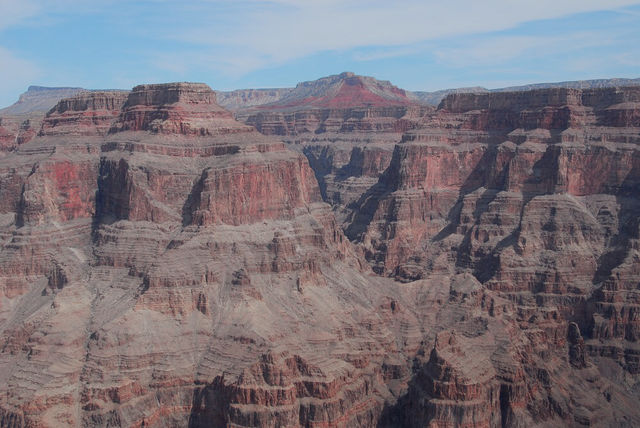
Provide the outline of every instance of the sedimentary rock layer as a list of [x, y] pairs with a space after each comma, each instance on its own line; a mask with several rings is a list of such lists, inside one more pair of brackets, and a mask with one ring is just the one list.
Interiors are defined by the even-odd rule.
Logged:
[[[126, 95], [110, 92], [81, 94], [61, 102], [48, 113], [36, 137], [13, 148], [0, 161], [0, 426], [268, 426], [342, 427], [453, 426], [638, 426], [638, 382], [639, 184], [637, 90], [553, 91], [481, 96], [451, 96], [436, 110], [415, 116], [401, 139], [373, 127], [360, 133], [370, 140], [356, 144], [352, 134], [303, 148], [308, 157], [232, 118], [205, 84], [139, 85]], [[354, 200], [351, 214], [342, 216], [350, 243], [328, 204], [331, 186], [315, 179], [327, 175], [362, 180], [348, 191], [334, 192]]]

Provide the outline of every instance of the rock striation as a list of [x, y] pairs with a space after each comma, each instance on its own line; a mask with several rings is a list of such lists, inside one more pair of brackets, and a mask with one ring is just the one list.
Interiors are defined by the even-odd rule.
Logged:
[[389, 82], [345, 72], [341, 74], [299, 84], [276, 102], [239, 110], [237, 114], [239, 119], [266, 135], [278, 135], [292, 148], [305, 154], [316, 174], [324, 200], [332, 205], [339, 222], [343, 222], [351, 213], [353, 203], [376, 182], [380, 175], [389, 165], [394, 145], [399, 142], [404, 132], [415, 127], [420, 117], [433, 109], [420, 104], [411, 93], [395, 87]]
[[[11, 106], [0, 109], [0, 156], [10, 151], [16, 150], [19, 146], [28, 142], [41, 132], [48, 133], [55, 127], [55, 131], [61, 135], [82, 133], [81, 128], [93, 128], [95, 124], [101, 121], [109, 127], [112, 114], [119, 112], [122, 103], [127, 98], [127, 92], [118, 90], [108, 91], [90, 91], [80, 88], [54, 88], [35, 86], [30, 86], [27, 92], [21, 95], [19, 100]], [[113, 99], [112, 104], [99, 106], [94, 104], [109, 99]], [[77, 122], [75, 116], [84, 115], [83, 123]], [[47, 117], [44, 130], [42, 129], [45, 116]], [[61, 126], [60, 122], [65, 122], [67, 126]], [[94, 131], [87, 131], [90, 135]]]
[[[59, 102], [45, 117], [33, 138], [10, 149], [0, 159], [0, 427], [43, 426], [417, 427], [578, 426], [638, 426], [638, 285], [640, 281], [640, 156], [640, 93], [637, 88], [540, 90], [531, 92], [449, 95], [436, 110], [403, 104], [397, 108], [420, 109], [403, 129], [358, 125], [359, 131], [320, 132], [310, 145], [289, 140], [304, 135], [263, 135], [218, 105], [216, 93], [202, 83], [138, 85], [129, 93], [109, 91], [81, 93]], [[353, 183], [327, 198], [331, 174]], [[382, 115], [370, 123], [404, 120]], [[353, 200], [348, 212], [341, 210], [345, 195]]]
[[271, 88], [269, 89], [242, 89], [231, 91], [216, 91], [217, 99], [218, 104], [231, 111], [236, 111], [245, 109], [256, 106], [277, 102], [293, 90], [293, 88]]
[[[115, 425], [140, 426], [371, 425], [398, 391], [393, 382], [408, 382], [407, 363], [420, 337], [415, 317], [401, 297], [392, 297], [393, 283], [372, 277], [340, 230], [328, 206], [323, 202], [313, 173], [304, 156], [238, 122], [215, 103], [215, 94], [203, 84], [138, 85], [125, 97], [110, 92], [83, 94], [62, 101], [48, 113], [38, 136], [1, 159], [0, 181], [3, 243], [0, 252], [0, 425], [5, 426]], [[403, 331], [412, 333], [398, 343]]]
[[[599, 367], [601, 375], [616, 385], [621, 376], [637, 374], [637, 341], [634, 318], [637, 302], [631, 294], [638, 284], [637, 217], [640, 189], [639, 112], [640, 90], [636, 87], [595, 89], [549, 89], [515, 93], [465, 94], [448, 95], [435, 112], [424, 117], [420, 128], [407, 132], [395, 149], [390, 166], [375, 185], [362, 197], [345, 233], [362, 246], [375, 271], [404, 281], [469, 272], [488, 290], [516, 305], [515, 319], [524, 332], [540, 328], [539, 347], [546, 342], [551, 349], [559, 343], [553, 330], [568, 331], [569, 361], [574, 368], [591, 367], [586, 355]], [[444, 415], [433, 402], [452, 398], [434, 389], [442, 369], [441, 356], [433, 354], [417, 381], [420, 391], [433, 399], [422, 405], [414, 399], [407, 404], [423, 417], [438, 419]], [[592, 412], [574, 416], [576, 422], [594, 421]], [[458, 409], [452, 417], [459, 418], [471, 410]], [[532, 370], [528, 361], [520, 363], [525, 370]], [[480, 425], [492, 426], [496, 423], [488, 419]], [[532, 351], [542, 357], [538, 348]]]
[[77, 87], [53, 87], [35, 86], [33, 85], [28, 87], [27, 91], [21, 94], [17, 102], [10, 106], [0, 109], [0, 116], [14, 116], [35, 113], [45, 113], [56, 105], [62, 99], [72, 97], [87, 90]]
[[41, 125], [42, 118], [38, 115], [19, 115], [17, 116], [6, 116], [0, 117], [0, 156], [31, 140], [37, 133]]

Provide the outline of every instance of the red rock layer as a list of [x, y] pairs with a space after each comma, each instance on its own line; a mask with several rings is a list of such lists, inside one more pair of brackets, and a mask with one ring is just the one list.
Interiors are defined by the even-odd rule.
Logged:
[[[593, 118], [607, 117], [606, 95], [591, 108], [575, 108], [577, 125], [566, 130], [477, 128], [477, 123], [519, 123], [521, 116], [482, 122], [483, 110], [452, 113], [442, 109], [430, 115], [394, 149], [388, 169], [358, 203], [358, 216], [349, 229], [379, 271], [411, 282], [405, 284], [369, 274], [357, 248], [345, 238], [329, 206], [323, 202], [311, 168], [302, 155], [236, 121], [215, 104], [213, 93], [201, 84], [178, 84], [136, 86], [117, 113], [106, 99], [65, 101], [49, 114], [47, 130], [0, 160], [0, 426], [297, 426], [320, 427], [428, 426], [637, 425], [637, 323], [635, 294], [638, 280], [637, 163], [633, 128], [609, 126]], [[317, 157], [318, 164], [332, 156], [344, 163], [344, 174], [375, 180], [390, 151], [369, 150], [382, 140]], [[526, 122], [556, 114], [537, 107], [526, 113]], [[634, 113], [616, 113], [610, 123], [617, 123]], [[505, 141], [505, 133], [520, 141]]]
[[389, 81], [380, 81], [372, 77], [355, 75], [349, 72], [345, 72], [338, 75], [333, 75], [313, 81], [299, 83], [296, 87], [274, 103], [258, 107], [271, 110], [275, 108], [284, 109], [298, 109], [319, 108], [332, 109], [362, 107], [383, 107], [403, 105], [416, 105], [415, 100], [405, 91], [394, 86]]
[[[118, 114], [111, 116], [110, 134], [104, 135], [111, 105], [96, 93], [90, 101], [80, 97], [61, 102], [48, 116], [46, 131], [2, 160], [2, 237], [0, 280], [0, 390], [0, 423], [45, 426], [77, 425], [164, 426], [168, 424], [201, 426], [302, 424], [312, 426], [374, 425], [391, 393], [389, 382], [407, 380], [407, 348], [417, 348], [418, 335], [407, 325], [416, 325], [408, 309], [391, 316], [389, 301], [397, 308], [409, 306], [389, 296], [393, 284], [369, 277], [321, 198], [313, 173], [303, 156], [233, 120], [214, 103], [211, 91], [199, 85], [170, 84], [135, 87]], [[401, 344], [395, 341], [400, 331], [411, 332]], [[191, 132], [193, 122], [208, 132]]]
[[393, 147], [400, 140], [402, 133], [416, 127], [420, 117], [433, 109], [419, 104], [404, 91], [390, 84], [368, 77], [345, 73], [311, 82], [303, 82], [277, 102], [243, 110], [237, 116], [246, 123], [255, 126], [258, 131], [266, 135], [279, 135], [296, 150], [301, 150], [307, 157], [313, 168], [320, 185], [323, 199], [334, 207], [338, 219], [341, 223], [352, 214], [352, 204], [372, 186], [389, 164]]
[[62, 100], [52, 109], [48, 113], [42, 125], [40, 135], [60, 135], [64, 136], [85, 135], [102, 136], [108, 132], [114, 120], [119, 114], [124, 103], [127, 99], [128, 93], [124, 91], [93, 91], [91, 92], [84, 92], [74, 97]]
[[31, 140], [37, 133], [42, 119], [37, 115], [25, 115], [21, 116], [12, 116], [0, 117], [0, 156], [9, 151], [14, 150], [19, 146]]
[[[390, 166], [378, 182], [363, 196], [346, 234], [361, 244], [374, 270], [406, 281], [439, 273], [471, 272], [485, 288], [516, 304], [514, 317], [525, 334], [539, 329], [536, 346], [553, 346], [558, 329], [567, 331], [570, 320], [575, 322], [569, 354], [574, 367], [593, 367], [584, 361], [585, 352], [600, 366], [602, 376], [615, 383], [623, 370], [634, 376], [638, 369], [636, 301], [632, 290], [638, 281], [637, 217], [640, 176], [639, 127], [635, 120], [639, 105], [637, 87], [594, 90], [546, 90], [527, 93], [477, 95], [452, 95], [445, 99], [437, 112], [424, 118], [422, 128], [406, 134], [402, 143], [396, 146]], [[407, 405], [438, 427], [473, 416], [466, 424], [495, 425], [474, 409], [439, 410], [439, 400], [450, 399], [433, 388], [439, 375], [429, 364], [429, 379], [415, 382], [428, 382], [427, 396], [432, 399], [415, 398]], [[536, 408], [527, 410], [538, 417], [564, 417], [566, 410]], [[593, 413], [574, 414], [575, 422], [595, 421]], [[530, 361], [521, 362], [524, 370], [531, 370]], [[532, 349], [530, 355], [543, 356], [538, 349]], [[539, 381], [532, 379], [524, 381], [531, 387]]]
[[217, 105], [215, 93], [205, 84], [191, 84], [177, 83], [166, 85], [142, 85], [134, 87], [123, 108], [120, 119], [113, 125], [112, 132], [129, 131], [148, 131], [161, 134], [176, 134], [202, 136], [238, 132], [246, 132], [249, 128], [244, 128], [234, 121], [231, 113]]

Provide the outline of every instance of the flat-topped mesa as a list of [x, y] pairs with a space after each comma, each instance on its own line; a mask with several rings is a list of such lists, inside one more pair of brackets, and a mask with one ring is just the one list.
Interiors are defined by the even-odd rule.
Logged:
[[453, 113], [461, 113], [473, 110], [488, 109], [504, 109], [517, 110], [547, 107], [557, 107], [567, 105], [572, 105], [590, 107], [600, 107], [630, 102], [640, 102], [640, 87], [629, 86], [631, 87], [616, 87], [587, 89], [553, 88], [513, 92], [465, 93], [453, 93], [444, 98], [438, 108]]
[[238, 117], [246, 123], [253, 125], [263, 134], [287, 135], [342, 133], [364, 132], [369, 133], [400, 133], [412, 128], [412, 122], [424, 114], [429, 108], [421, 104], [416, 97], [386, 81], [380, 81], [372, 77], [355, 75], [351, 73], [343, 73], [312, 81], [300, 83], [277, 101], [241, 111]]
[[39, 135], [44, 136], [62, 135], [69, 136], [104, 136], [118, 117], [123, 105], [127, 99], [129, 93], [125, 91], [87, 91], [72, 97], [63, 99], [47, 113]]
[[231, 111], [235, 111], [265, 104], [276, 102], [293, 90], [293, 88], [265, 88], [261, 89], [242, 89], [230, 91], [216, 91], [216, 95], [218, 104]]
[[376, 107], [405, 106], [418, 104], [417, 98], [387, 81], [381, 81], [369, 76], [361, 76], [348, 72], [329, 76], [313, 81], [302, 82], [276, 102], [259, 106], [258, 109], [275, 110], [296, 110], [314, 108], [324, 109], [329, 108], [334, 109], [364, 107]]
[[555, 88], [516, 92], [507, 92], [476, 94], [468, 93], [449, 94], [439, 105], [438, 111], [447, 114], [463, 114], [461, 129], [470, 129], [480, 131], [521, 128], [526, 130], [539, 128], [547, 130], [590, 127], [594, 126], [635, 128], [640, 126], [640, 86], [585, 89]]
[[176, 134], [196, 136], [221, 135], [252, 131], [252, 128], [241, 124], [235, 121], [232, 114], [217, 104], [215, 94], [208, 85], [200, 83], [168, 83], [141, 85], [134, 87], [124, 105], [118, 120], [111, 129], [111, 133], [126, 131], [147, 131], [158, 134]]

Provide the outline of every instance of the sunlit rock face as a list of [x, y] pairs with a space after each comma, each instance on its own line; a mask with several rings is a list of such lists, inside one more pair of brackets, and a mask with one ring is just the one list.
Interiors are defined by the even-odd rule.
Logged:
[[[308, 103], [328, 112], [321, 127], [290, 135], [263, 135], [218, 105], [215, 93], [204, 84], [182, 83], [137, 86], [130, 92], [84, 92], [63, 100], [50, 110], [31, 138], [13, 146], [0, 159], [0, 426], [195, 426], [272, 427], [523, 426], [638, 425], [638, 359], [639, 209], [638, 94], [635, 89], [553, 90], [509, 94], [451, 95], [436, 110], [418, 105], [404, 92], [387, 84], [347, 74], [304, 89]], [[313, 134], [317, 141], [295, 142]]]

